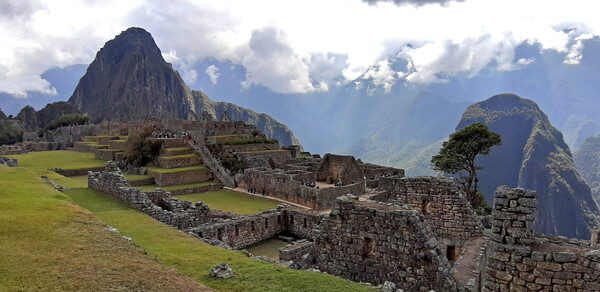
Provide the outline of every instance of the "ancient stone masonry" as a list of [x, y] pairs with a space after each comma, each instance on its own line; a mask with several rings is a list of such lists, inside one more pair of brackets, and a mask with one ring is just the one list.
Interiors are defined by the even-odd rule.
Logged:
[[257, 214], [237, 217], [232, 219], [201, 225], [190, 230], [192, 232], [202, 238], [207, 239], [215, 239], [225, 243], [234, 249], [238, 249], [271, 237], [286, 230], [285, 206], [278, 206], [278, 208]]
[[306, 183], [314, 182], [314, 180], [305, 180], [303, 179], [314, 178], [314, 174], [309, 174], [305, 171], [293, 170], [287, 171], [280, 169], [255, 168], [244, 170], [244, 175], [239, 184], [242, 188], [255, 188], [259, 193], [278, 198], [312, 208], [318, 210], [323, 210], [332, 208], [335, 204], [335, 198], [345, 194], [364, 194], [364, 183], [362, 179], [356, 183], [337, 187], [317, 188], [313, 186], [307, 186]]
[[483, 229], [480, 220], [470, 205], [464, 193], [449, 179], [433, 177], [413, 177], [409, 178], [385, 177], [380, 180], [380, 188], [387, 190], [387, 192], [370, 199], [385, 202], [392, 202], [399, 205], [405, 205], [413, 209], [420, 210], [440, 240], [442, 245], [456, 247], [455, 252], [459, 253], [462, 246], [469, 240], [475, 236], [482, 235]]
[[18, 160], [16, 159], [11, 159], [6, 157], [0, 156], [0, 165], [5, 165], [9, 167], [17, 167], [18, 165]]
[[456, 282], [449, 272], [451, 267], [443, 252], [439, 249], [436, 235], [419, 211], [409, 210], [389, 204], [383, 204], [372, 201], [358, 201], [356, 196], [344, 196], [337, 199], [337, 205], [324, 222], [320, 232], [315, 241], [315, 264], [321, 271], [355, 281], [382, 285], [386, 280], [395, 283], [398, 288], [408, 291], [456, 291], [458, 287]]
[[491, 240], [487, 253], [487, 266], [484, 291], [600, 291], [600, 250], [573, 244], [568, 240], [538, 236], [534, 235], [536, 215], [537, 197], [535, 192], [522, 189], [512, 189], [502, 185], [496, 190], [494, 202]]
[[89, 172], [88, 177], [88, 187], [114, 196], [133, 208], [144, 212], [159, 221], [175, 227], [179, 229], [186, 229], [207, 222], [211, 220], [211, 211], [206, 205], [200, 202], [193, 204], [188, 201], [181, 201], [171, 197], [170, 193], [166, 192], [162, 189], [152, 192], [145, 192], [131, 186], [126, 178], [121, 173], [114, 162], [109, 161], [103, 172]]
[[347, 156], [330, 154], [328, 153], [323, 158], [317, 174], [317, 181], [325, 181], [331, 184], [341, 182], [345, 184], [351, 184], [357, 182], [362, 182], [364, 178], [364, 172], [353, 156]]

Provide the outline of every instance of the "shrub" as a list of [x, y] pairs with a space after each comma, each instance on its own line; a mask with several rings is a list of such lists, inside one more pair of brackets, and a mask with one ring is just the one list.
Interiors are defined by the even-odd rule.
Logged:
[[53, 130], [60, 127], [72, 125], [84, 125], [89, 123], [90, 117], [86, 114], [63, 114], [46, 125], [45, 130]]
[[155, 141], [149, 138], [152, 132], [152, 128], [147, 126], [141, 134], [129, 138], [125, 148], [125, 159], [128, 163], [137, 167], [143, 166], [151, 162], [155, 161], [158, 156], [163, 143], [161, 140]]
[[0, 145], [8, 144], [12, 144], [18, 142], [22, 140], [23, 131], [17, 122], [12, 120], [0, 120]]

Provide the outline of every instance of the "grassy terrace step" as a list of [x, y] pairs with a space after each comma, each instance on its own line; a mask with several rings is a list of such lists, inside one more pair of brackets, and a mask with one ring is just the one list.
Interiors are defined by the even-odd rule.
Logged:
[[[110, 225], [119, 229], [123, 235], [130, 237], [153, 257], [165, 265], [174, 267], [184, 274], [207, 286], [223, 291], [375, 291], [373, 288], [324, 274], [290, 269], [282, 267], [276, 264], [254, 260], [239, 252], [211, 246], [187, 234], [165, 225], [138, 211], [129, 208], [117, 200], [107, 195], [88, 189], [74, 189], [66, 193], [78, 204], [87, 209]], [[210, 269], [222, 262], [228, 263], [235, 273], [235, 277], [227, 280], [211, 278], [208, 273]]]
[[177, 168], [173, 169], [168, 169], [157, 167], [146, 167], [147, 170], [151, 172], [158, 173], [172, 173], [183, 172], [193, 170], [205, 170], [209, 169], [206, 166], [202, 165], [196, 165], [198, 166], [193, 166]]
[[148, 167], [147, 169], [150, 175], [154, 177], [157, 185], [162, 186], [168, 186], [186, 184], [196, 183], [211, 180], [214, 178], [210, 169], [203, 165], [195, 165], [197, 166], [192, 166], [169, 169], [162, 168], [156, 167]]
[[189, 184], [175, 185], [162, 187], [155, 184], [139, 186], [138, 188], [139, 188], [143, 191], [152, 191], [156, 189], [158, 187], [160, 187], [167, 191], [171, 191], [187, 189], [204, 187], [206, 186], [210, 186], [214, 184], [218, 184], [213, 181], [206, 181], [202, 182]]
[[174, 148], [166, 148], [161, 151], [161, 155], [168, 156], [176, 156], [180, 155], [191, 154], [195, 153], [194, 149], [187, 147], [176, 147]]
[[172, 169], [191, 166], [194, 166], [202, 164], [202, 159], [199, 155], [195, 154], [183, 154], [185, 155], [167, 156], [161, 156], [157, 159], [161, 168]]
[[183, 154], [183, 155], [165, 156], [159, 156], [159, 159], [175, 159], [188, 158], [192, 158], [199, 157], [199, 155], [195, 154]]
[[218, 190], [204, 193], [196, 193], [176, 196], [177, 198], [190, 201], [194, 203], [200, 201], [208, 205], [212, 209], [219, 209], [226, 212], [231, 212], [242, 215], [250, 214], [254, 214], [275, 208], [280, 203], [275, 201], [225, 189]]
[[[21, 167], [11, 168], [0, 165], [0, 260], [0, 291], [175, 291], [198, 291], [207, 290], [192, 279], [144, 254], [140, 248], [123, 239], [122, 235], [109, 231], [106, 224], [86, 210], [72, 203], [71, 198], [53, 189], [50, 184], [44, 183], [39, 177], [45, 173]], [[35, 164], [34, 169], [44, 169], [50, 167], [66, 167], [59, 164]]]

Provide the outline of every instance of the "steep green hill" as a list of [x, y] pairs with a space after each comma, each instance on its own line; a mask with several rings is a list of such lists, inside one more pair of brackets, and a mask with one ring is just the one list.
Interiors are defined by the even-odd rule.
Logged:
[[481, 189], [484, 193], [488, 202], [492, 201], [493, 192], [498, 185], [506, 185], [536, 190], [538, 194], [538, 213], [536, 229], [540, 233], [582, 238], [589, 238], [589, 227], [595, 224], [595, 216], [599, 214], [598, 206], [592, 197], [590, 189], [575, 167], [571, 153], [560, 131], [553, 127], [547, 117], [539, 108], [536, 103], [513, 94], [500, 94], [470, 106], [463, 115], [456, 129], [460, 129], [477, 122], [487, 124], [490, 130], [499, 133], [502, 137], [503, 145], [493, 148], [490, 155], [478, 158], [477, 163], [484, 168], [479, 172]]
[[573, 156], [574, 162], [581, 174], [587, 182], [591, 189], [593, 197], [595, 198], [597, 202], [600, 200], [600, 135], [598, 136], [587, 138]]

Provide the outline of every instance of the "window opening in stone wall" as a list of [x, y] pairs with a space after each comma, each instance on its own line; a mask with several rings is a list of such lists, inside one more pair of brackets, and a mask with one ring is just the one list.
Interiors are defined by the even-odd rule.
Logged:
[[449, 246], [451, 245], [447, 246], [447, 250], [446, 254], [447, 258], [450, 262], [452, 262], [456, 261], [457, 258], [456, 253], [456, 247], [454, 246]]
[[235, 227], [235, 235], [238, 236], [239, 234], [239, 226], [237, 225], [233, 226]]
[[199, 237], [203, 237], [203, 233], [201, 232], [199, 232], [198, 235]]
[[278, 218], [277, 220], [279, 225], [280, 223], [281, 225], [281, 215], [278, 215], [277, 219]]
[[268, 218], [265, 218], [265, 228], [268, 228], [269, 226], [268, 222]]
[[294, 223], [294, 219], [293, 215], [290, 215], [290, 225], [293, 225]]
[[251, 221], [251, 231], [255, 231], [255, 226], [254, 221]]
[[307, 228], [307, 218], [303, 218], [303, 227], [306, 228]]
[[217, 238], [218, 240], [222, 240], [222, 228], [218, 228], [217, 233]]
[[422, 200], [422, 204], [421, 209], [423, 215], [427, 215], [429, 213], [428, 211], [429, 201], [427, 200]]
[[363, 249], [362, 251], [363, 257], [373, 254], [375, 245], [373, 239], [366, 237], [364, 239]]

